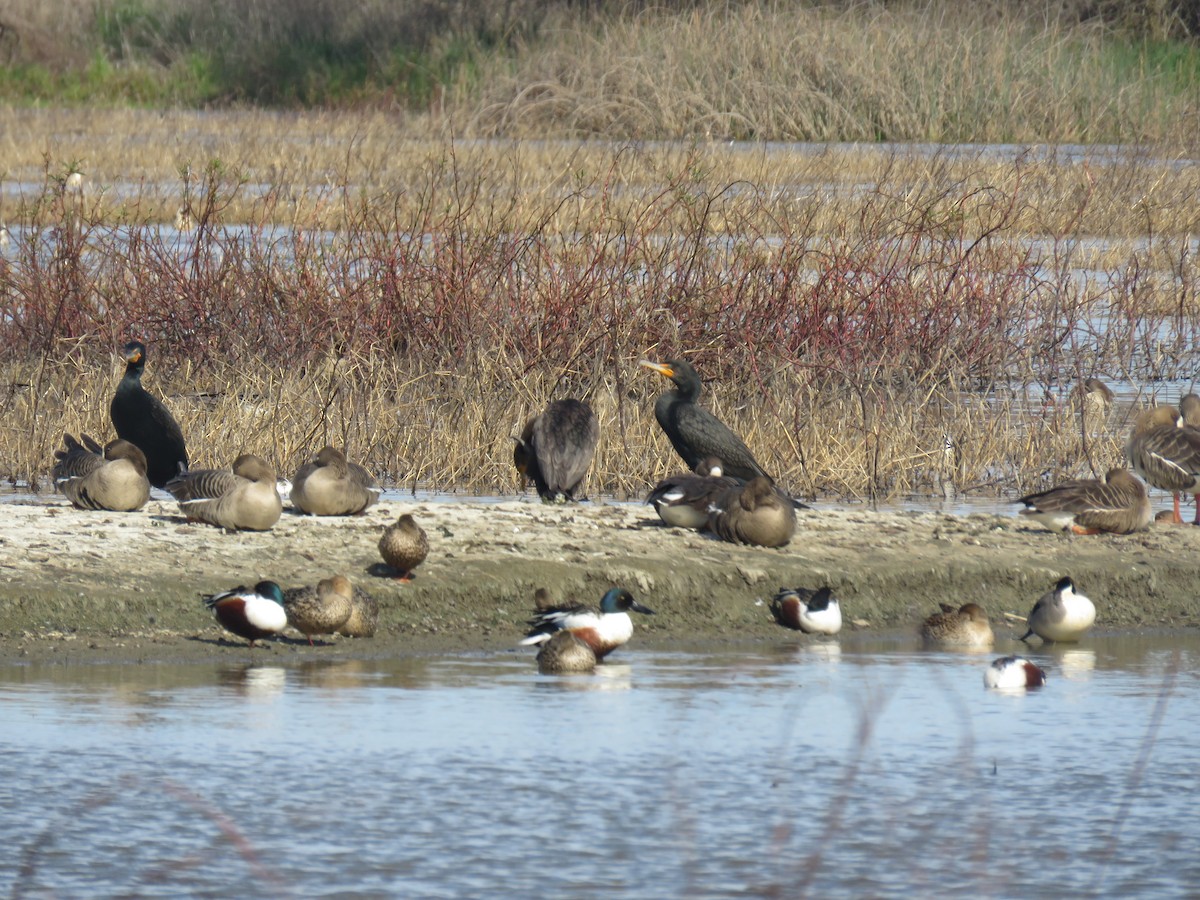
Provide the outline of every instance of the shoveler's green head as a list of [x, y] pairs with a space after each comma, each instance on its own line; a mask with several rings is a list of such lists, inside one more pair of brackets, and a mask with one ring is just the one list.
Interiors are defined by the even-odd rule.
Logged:
[[629, 591], [621, 588], [611, 588], [602, 598], [600, 608], [602, 613], [609, 614], [632, 611], [652, 615], [654, 611], [637, 602]]
[[282, 589], [277, 583], [267, 580], [258, 582], [255, 587], [255, 593], [264, 598], [270, 599], [282, 606], [284, 598]]

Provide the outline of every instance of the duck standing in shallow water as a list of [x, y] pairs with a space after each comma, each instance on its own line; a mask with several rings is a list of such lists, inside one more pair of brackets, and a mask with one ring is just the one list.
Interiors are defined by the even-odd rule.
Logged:
[[984, 685], [990, 689], [1011, 690], [1043, 686], [1048, 678], [1044, 670], [1026, 658], [1013, 655], [994, 660], [984, 672]]
[[292, 480], [289, 494], [292, 505], [303, 513], [322, 516], [356, 515], [363, 512], [378, 500], [380, 492], [375, 480], [364, 467], [348, 461], [343, 451], [327, 445], [309, 461], [300, 467]]
[[110, 442], [102, 449], [88, 435], [82, 435], [82, 445], [69, 434], [64, 434], [64, 450], [57, 451], [53, 475], [57, 487], [77, 508], [126, 512], [140, 509], [149, 499], [150, 484], [147, 478], [147, 465], [145, 456], [136, 445], [119, 438]]
[[575, 493], [582, 483], [592, 462], [600, 433], [598, 419], [588, 403], [574, 399], [561, 399], [549, 403], [543, 412], [527, 421], [514, 449], [514, 464], [523, 479], [532, 480], [540, 497], [546, 502], [565, 502], [577, 499]]
[[589, 645], [569, 631], [558, 631], [542, 644], [537, 656], [538, 671], [542, 674], [584, 673], [593, 671], [597, 663], [596, 655]]
[[629, 640], [633, 632], [633, 623], [628, 613], [632, 611], [652, 615], [653, 611], [637, 602], [629, 591], [621, 588], [613, 588], [605, 593], [598, 607], [584, 605], [557, 606], [539, 610], [528, 622], [531, 627], [520, 645], [535, 645], [549, 641], [557, 631], [569, 632], [589, 646], [598, 661]]
[[353, 604], [353, 589], [348, 579], [340, 575], [321, 580], [314, 588], [309, 586], [289, 589], [283, 594], [283, 604], [289, 624], [305, 635], [310, 645], [313, 645], [312, 635], [333, 634], [343, 627], [351, 615]]
[[707, 528], [710, 508], [718, 496], [729, 490], [740, 487], [741, 481], [723, 475], [722, 463], [715, 457], [706, 457], [697, 467], [694, 473], [677, 474], [661, 480], [648, 496], [646, 502], [653, 505], [661, 520], [669, 526], [693, 529]]
[[1076, 642], [1095, 623], [1096, 607], [1090, 599], [1077, 590], [1071, 578], [1067, 576], [1060, 579], [1052, 590], [1041, 597], [1035, 604], [1027, 619], [1028, 631], [1019, 639], [1025, 641], [1034, 634], [1047, 642]]
[[278, 521], [282, 512], [282, 502], [277, 489], [275, 472], [265, 460], [252, 454], [243, 454], [235, 460], [231, 469], [204, 469], [181, 472], [164, 486], [178, 501], [182, 512], [190, 519], [202, 521], [231, 530], [268, 530]]
[[272, 581], [260, 581], [252, 590], [242, 586], [218, 594], [204, 595], [204, 603], [213, 613], [218, 623], [226, 630], [249, 641], [252, 648], [258, 640], [280, 633], [288, 624], [287, 614], [283, 606], [283, 593], [278, 584]]
[[929, 616], [923, 623], [920, 630], [923, 640], [928, 644], [974, 647], [991, 647], [994, 642], [994, 635], [986, 612], [978, 605], [972, 602], [964, 604], [957, 609], [947, 604], [940, 604], [942, 611]]
[[188, 457], [183, 434], [176, 420], [161, 401], [147, 392], [141, 382], [146, 359], [146, 348], [140, 341], [131, 341], [125, 345], [123, 352], [126, 360], [126, 369], [110, 403], [110, 417], [117, 436], [132, 443], [141, 449], [147, 459], [147, 478], [153, 486], [162, 488], [183, 469], [188, 467]]
[[1128, 534], [1146, 529], [1154, 517], [1146, 486], [1132, 473], [1122, 468], [1108, 470], [1103, 480], [1070, 480], [1046, 490], [1028, 495], [1015, 501], [1026, 505], [1021, 514], [1033, 517], [1050, 529], [1084, 535], [1102, 533]]
[[410, 514], [402, 514], [396, 523], [385, 528], [377, 546], [385, 563], [396, 572], [395, 579], [408, 583], [412, 578], [412, 571], [427, 558], [429, 547], [427, 535]]
[[792, 500], [777, 489], [768, 477], [757, 477], [742, 486], [728, 489], [714, 500], [710, 506], [708, 527], [715, 534], [728, 542], [774, 548], [786, 545], [793, 536], [796, 526], [795, 507]]
[[771, 601], [771, 610], [778, 624], [809, 634], [837, 634], [842, 628], [842, 617], [839, 602], [828, 586], [815, 591], [803, 588], [790, 589], [782, 587]]

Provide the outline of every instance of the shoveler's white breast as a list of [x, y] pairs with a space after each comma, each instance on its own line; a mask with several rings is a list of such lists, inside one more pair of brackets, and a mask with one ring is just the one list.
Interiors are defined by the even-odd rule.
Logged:
[[801, 629], [807, 633], [830, 634], [835, 634], [839, 632], [842, 626], [842, 618], [839, 601], [831, 598], [825, 608], [820, 610], [812, 610], [806, 605], [802, 606], [799, 618]]
[[271, 632], [281, 631], [287, 624], [287, 615], [283, 606], [268, 598], [255, 595], [245, 597], [244, 615], [247, 622], [257, 628]]
[[565, 617], [560, 628], [576, 633], [598, 652], [606, 652], [627, 642], [633, 634], [633, 623], [628, 613], [622, 612], [597, 614], [593, 612], [572, 614]]

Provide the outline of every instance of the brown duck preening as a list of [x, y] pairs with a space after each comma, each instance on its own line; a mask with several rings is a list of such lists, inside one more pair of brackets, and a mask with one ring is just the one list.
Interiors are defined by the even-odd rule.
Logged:
[[941, 612], [935, 613], [928, 617], [921, 626], [921, 636], [927, 644], [953, 645], [971, 647], [990, 647], [994, 642], [994, 635], [986, 612], [977, 604], [969, 602], [956, 609], [952, 606], [944, 603], [940, 604]]
[[308, 586], [284, 590], [283, 595], [283, 604], [289, 624], [305, 635], [310, 645], [313, 645], [312, 635], [333, 634], [343, 627], [351, 615], [353, 606], [353, 589], [346, 576], [336, 575], [320, 581], [315, 587]]

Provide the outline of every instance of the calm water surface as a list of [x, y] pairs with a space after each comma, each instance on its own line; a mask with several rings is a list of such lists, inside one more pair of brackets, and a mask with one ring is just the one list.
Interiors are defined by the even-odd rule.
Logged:
[[623, 649], [599, 674], [554, 679], [537, 675], [527, 653], [280, 666], [248, 660], [245, 664], [0, 666], [0, 892], [13, 896], [295, 896], [523, 897], [938, 896], [1055, 897], [1089, 895], [1193, 896], [1200, 885], [1200, 827], [1194, 794], [1200, 760], [1200, 635], [1096, 636], [1079, 646], [1030, 653], [1053, 670], [1047, 688], [1014, 695], [985, 691], [981, 673], [994, 656], [922, 652], [905, 639], [829, 642], [793, 638], [724, 654]]

